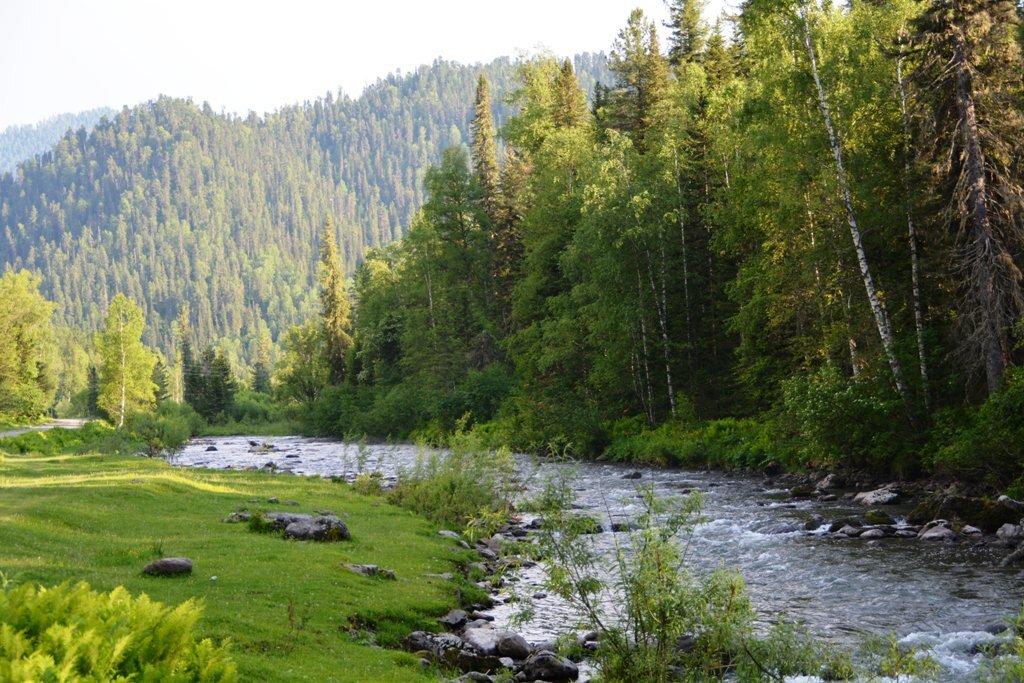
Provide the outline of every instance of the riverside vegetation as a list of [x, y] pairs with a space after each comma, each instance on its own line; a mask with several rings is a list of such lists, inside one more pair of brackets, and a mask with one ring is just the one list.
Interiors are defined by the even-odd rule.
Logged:
[[[211, 597], [219, 584], [143, 580], [128, 568], [154, 540], [142, 519], [186, 549], [236, 553], [223, 575], [242, 565], [242, 544], [265, 542], [198, 519], [252, 489], [260, 500], [275, 485], [338, 501], [408, 534], [394, 568], [437, 569], [426, 524], [327, 484], [239, 474], [169, 474], [158, 461], [62, 452], [108, 438], [101, 450], [171, 455], [191, 433], [248, 431], [262, 424], [320, 434], [410, 438], [454, 446], [452, 460], [423, 460], [390, 495], [425, 514], [491, 531], [507, 512], [506, 472], [471, 488], [476, 456], [458, 454], [464, 429], [482, 450], [493, 447], [689, 465], [851, 470], [879, 479], [928, 475], [987, 494], [1024, 495], [1024, 376], [1020, 371], [1024, 216], [1024, 69], [1020, 4], [1005, 0], [901, 0], [883, 3], [749, 0], [737, 15], [707, 26], [699, 0], [671, 0], [666, 55], [656, 25], [639, 10], [630, 14], [604, 66], [541, 55], [474, 76], [441, 64], [379, 83], [364, 102], [326, 100], [245, 121], [165, 98], [77, 132], [0, 180], [3, 273], [0, 284], [0, 422], [23, 423], [51, 412], [98, 415], [113, 424], [80, 435], [32, 435], [3, 447], [27, 453], [7, 456], [3, 480], [26, 509], [3, 530], [22, 581], [85, 580], [97, 589], [160, 587], [155, 598], [175, 604], [207, 595], [207, 628], [246, 634], [254, 610], [268, 653], [282, 640], [308, 643], [304, 655], [268, 664], [250, 649], [235, 650], [239, 671], [297, 677], [328, 661], [310, 642], [339, 625], [322, 605], [309, 605], [311, 629], [285, 589], [266, 588], [270, 575], [249, 575], [274, 601], [232, 599], [237, 613], [219, 612]], [[630, 565], [641, 601], [739, 594], [725, 575], [704, 584]], [[451, 598], [401, 583], [380, 593], [409, 607], [371, 619], [386, 642], [424, 619]], [[417, 83], [458, 78], [464, 132], [442, 115], [426, 131], [416, 130]], [[650, 628], [627, 615], [623, 633], [607, 629], [606, 672], [614, 679], [627, 651], [654, 673], [678, 664], [631, 646]], [[401, 105], [401, 163], [370, 154], [365, 141], [383, 138], [389, 126], [362, 109], [370, 102]], [[276, 544], [269, 564], [288, 576], [328, 546]], [[415, 659], [342, 645], [356, 666], [416, 666]], [[671, 561], [667, 529], [636, 539]], [[204, 532], [202, 539], [173, 534], [175, 515]], [[337, 575], [325, 570], [301, 581], [335, 585]], [[490, 89], [501, 79], [509, 98], [496, 105]], [[361, 624], [362, 597], [342, 612]], [[205, 192], [208, 184], [248, 188], [237, 193]], [[67, 501], [47, 481], [75, 487]], [[348, 135], [362, 121], [371, 129], [364, 137]], [[82, 536], [69, 554], [66, 535]]]

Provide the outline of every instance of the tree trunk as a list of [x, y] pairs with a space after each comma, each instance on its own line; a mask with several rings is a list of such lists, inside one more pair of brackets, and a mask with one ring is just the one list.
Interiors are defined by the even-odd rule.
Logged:
[[[911, 263], [912, 295], [919, 366], [919, 373], [921, 378], [923, 403], [926, 411], [930, 409], [930, 395], [924, 335], [923, 314], [921, 300], [917, 235], [909, 203], [906, 215]], [[904, 57], [901, 53], [897, 58], [896, 69], [905, 144], [909, 147], [911, 143], [911, 128], [907, 105], [907, 99], [902, 67]], [[911, 196], [910, 179], [911, 168], [909, 150], [904, 155], [904, 174], [903, 178], [904, 200], [909, 202]]]
[[986, 159], [982, 150], [973, 94], [973, 85], [963, 37], [957, 34], [953, 41], [954, 51], [951, 67], [955, 70], [956, 102], [964, 155], [962, 177], [965, 187], [969, 241], [968, 286], [976, 290], [980, 342], [989, 394], [996, 391], [1001, 384], [1006, 367], [1009, 343], [1006, 333], [999, 321], [994, 260], [998, 257], [987, 201]]
[[804, 45], [811, 65], [813, 78], [816, 88], [819, 108], [823, 117], [836, 167], [836, 178], [842, 197], [846, 216], [866, 292], [882, 344], [892, 372], [898, 393], [906, 405], [910, 410], [909, 395], [901, 365], [895, 353], [895, 342], [890, 318], [879, 297], [870, 268], [853, 204], [852, 195], [844, 164], [841, 143], [832, 119], [825, 91], [818, 68], [816, 54], [811, 36], [809, 20], [806, 5], [801, 4], [800, 10], [802, 23]]

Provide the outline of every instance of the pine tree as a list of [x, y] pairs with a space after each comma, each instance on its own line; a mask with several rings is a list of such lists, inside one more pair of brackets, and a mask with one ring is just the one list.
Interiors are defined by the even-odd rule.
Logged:
[[111, 302], [103, 329], [97, 336], [95, 346], [100, 362], [99, 374], [100, 384], [98, 405], [119, 428], [123, 427], [128, 414], [149, 409], [154, 405], [156, 387], [152, 379], [156, 355], [142, 344], [141, 340], [144, 324], [142, 310], [131, 300], [119, 293]]
[[170, 399], [170, 394], [169, 377], [167, 369], [163, 362], [158, 357], [153, 367], [152, 380], [155, 386], [155, 400], [158, 405]]
[[351, 326], [351, 309], [339, 261], [333, 221], [329, 216], [321, 235], [319, 286], [324, 345], [330, 380], [333, 384], [340, 384], [345, 380], [346, 372], [347, 353], [352, 346], [352, 339], [349, 333]]
[[[554, 111], [552, 115], [552, 122], [559, 128], [572, 128], [587, 121], [588, 115], [585, 95], [581, 89], [571, 60], [565, 58], [554, 80]], [[601, 88], [599, 83], [595, 90], [595, 106], [598, 106], [598, 92]]]
[[479, 180], [485, 212], [492, 222], [495, 220], [500, 202], [500, 176], [497, 157], [494, 122], [488, 81], [484, 75], [480, 74], [476, 91], [473, 122], [471, 126], [473, 166]]

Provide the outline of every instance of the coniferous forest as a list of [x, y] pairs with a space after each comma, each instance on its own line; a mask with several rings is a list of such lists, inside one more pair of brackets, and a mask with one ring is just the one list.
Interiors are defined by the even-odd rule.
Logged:
[[835, 463], [908, 475], [942, 470], [1006, 486], [1022, 471], [1024, 380], [1020, 376], [1021, 262], [1024, 243], [1024, 102], [1021, 7], [1008, 0], [853, 2], [841, 5], [754, 0], [709, 24], [696, 0], [673, 0], [667, 27], [633, 11], [604, 58], [541, 56], [471, 68], [441, 62], [380, 81], [357, 99], [331, 96], [261, 117], [225, 117], [187, 101], [163, 98], [104, 119], [91, 131], [73, 131], [0, 182], [4, 267], [37, 272], [61, 326], [97, 330], [114, 294], [123, 291], [145, 311], [145, 342], [161, 350], [176, 397], [205, 345], [207, 376], [213, 361], [308, 417], [308, 429], [324, 434], [437, 439], [461, 426], [521, 449], [686, 463], [739, 465]]

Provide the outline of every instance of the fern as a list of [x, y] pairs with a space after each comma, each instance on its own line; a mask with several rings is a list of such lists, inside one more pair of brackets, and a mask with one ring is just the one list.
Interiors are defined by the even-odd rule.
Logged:
[[121, 586], [108, 593], [95, 592], [84, 581], [77, 584], [65, 583], [52, 588], [25, 585], [0, 591], [0, 680], [14, 683], [32, 681], [117, 681], [206, 682], [228, 683], [238, 680], [235, 666], [228, 653], [226, 644], [216, 645], [208, 638], [197, 642], [195, 629], [202, 608], [190, 600], [172, 609], [141, 594], [137, 599]]

